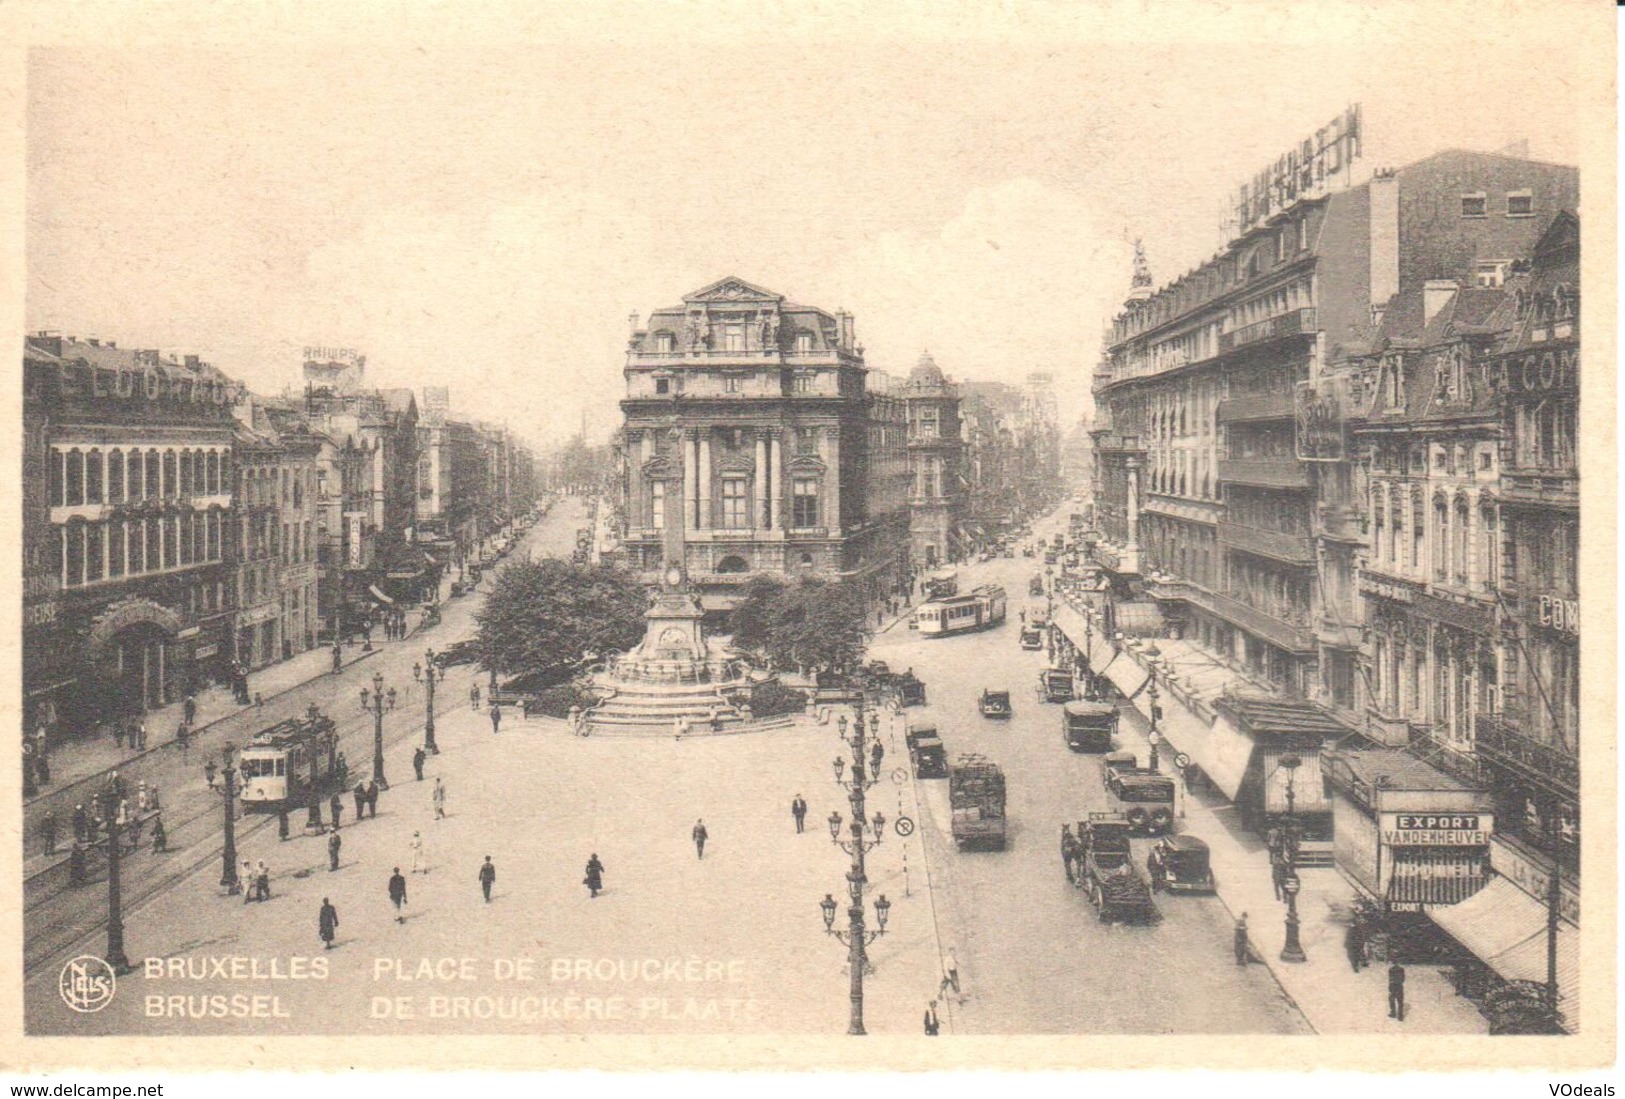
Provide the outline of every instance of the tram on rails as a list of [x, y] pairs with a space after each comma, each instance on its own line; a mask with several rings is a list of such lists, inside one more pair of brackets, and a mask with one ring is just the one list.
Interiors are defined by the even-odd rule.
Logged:
[[939, 637], [991, 628], [1004, 622], [1007, 614], [1007, 602], [1005, 590], [1000, 585], [982, 585], [967, 594], [947, 597], [922, 604], [916, 611], [915, 616], [918, 631], [922, 637]]
[[338, 774], [337, 727], [333, 720], [316, 711], [304, 718], [287, 719], [257, 733], [240, 755], [241, 801], [245, 812], [280, 812], [306, 807], [339, 791], [345, 777]]
[[958, 572], [952, 568], [942, 568], [928, 574], [923, 583], [923, 594], [927, 600], [937, 600], [956, 595], [958, 591]]

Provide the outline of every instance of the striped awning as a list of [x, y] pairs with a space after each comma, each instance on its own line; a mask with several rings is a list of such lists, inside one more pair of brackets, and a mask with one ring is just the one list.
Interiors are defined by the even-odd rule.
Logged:
[[1118, 602], [1114, 609], [1114, 624], [1117, 631], [1127, 637], [1163, 637], [1167, 629], [1160, 607], [1155, 602]]
[[1132, 699], [1138, 695], [1150, 678], [1149, 673], [1131, 658], [1112, 661], [1104, 671], [1108, 678], [1126, 698]]
[[[1430, 918], [1506, 980], [1547, 981], [1548, 924], [1546, 906], [1526, 893], [1506, 878], [1494, 877], [1479, 892], [1456, 904], [1429, 910]], [[1558, 920], [1557, 967], [1559, 998], [1568, 1017], [1575, 1018], [1580, 968], [1579, 928], [1565, 920]]]
[[1301, 763], [1290, 775], [1293, 793], [1293, 809], [1300, 813], [1331, 812], [1331, 806], [1325, 795], [1325, 784], [1322, 778], [1319, 752], [1315, 750], [1298, 750], [1269, 748], [1263, 751], [1262, 764], [1265, 787], [1265, 812], [1272, 814], [1285, 814], [1288, 810], [1287, 792], [1289, 772], [1280, 766], [1281, 758], [1290, 755], [1296, 755]]

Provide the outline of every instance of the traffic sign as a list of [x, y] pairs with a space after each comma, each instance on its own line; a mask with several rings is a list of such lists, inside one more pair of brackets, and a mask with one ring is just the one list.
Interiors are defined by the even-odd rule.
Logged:
[[899, 767], [894, 769], [891, 775], [892, 781], [898, 785], [902, 785], [908, 780], [908, 773], [905, 768]]
[[912, 819], [906, 816], [900, 816], [895, 822], [894, 827], [897, 834], [902, 837], [906, 838], [912, 835], [915, 830], [915, 825]]
[[1184, 753], [1180, 752], [1175, 755], [1174, 760], [1177, 766], [1183, 769], [1189, 767], [1191, 762], [1190, 757]]

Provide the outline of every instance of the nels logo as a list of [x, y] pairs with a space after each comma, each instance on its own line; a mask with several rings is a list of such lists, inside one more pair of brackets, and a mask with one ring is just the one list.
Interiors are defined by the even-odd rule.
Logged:
[[90, 955], [83, 955], [66, 962], [59, 976], [59, 993], [66, 1004], [76, 1012], [93, 1013], [102, 1010], [112, 1001], [116, 991], [116, 975], [112, 967], [102, 958]]

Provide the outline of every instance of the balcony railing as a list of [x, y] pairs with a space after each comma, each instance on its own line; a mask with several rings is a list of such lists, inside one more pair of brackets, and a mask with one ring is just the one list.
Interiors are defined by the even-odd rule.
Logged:
[[1260, 421], [1292, 418], [1294, 414], [1292, 394], [1287, 391], [1275, 393], [1231, 398], [1220, 402], [1217, 411], [1218, 422]]
[[1294, 652], [1312, 652], [1315, 646], [1311, 632], [1306, 626], [1284, 621], [1263, 610], [1249, 606], [1236, 597], [1206, 589], [1196, 585], [1190, 585], [1188, 598], [1194, 603], [1283, 649]]
[[1144, 453], [1145, 447], [1138, 435], [1127, 435], [1111, 433], [1103, 433], [1096, 436], [1096, 448], [1103, 452]]
[[1313, 565], [1315, 560], [1308, 537], [1257, 528], [1246, 524], [1231, 522], [1219, 522], [1218, 526], [1219, 542], [1236, 549], [1295, 565]]
[[1575, 755], [1554, 744], [1533, 738], [1507, 716], [1479, 714], [1476, 719], [1476, 751], [1484, 761], [1504, 768], [1565, 797], [1577, 797], [1579, 786], [1579, 761]]
[[1220, 459], [1218, 466], [1219, 481], [1277, 488], [1301, 489], [1310, 487], [1306, 464], [1292, 457], [1275, 457], [1271, 458], [1238, 458]]
[[1223, 353], [1245, 346], [1271, 340], [1308, 334], [1315, 331], [1316, 314], [1314, 309], [1306, 307], [1278, 315], [1219, 336], [1219, 352]]

